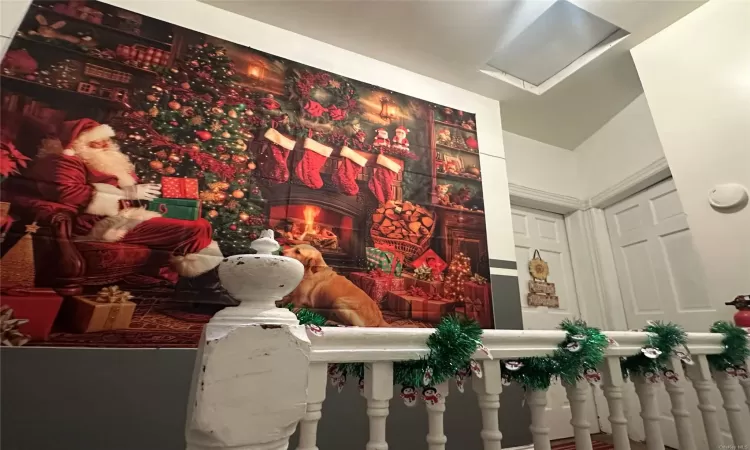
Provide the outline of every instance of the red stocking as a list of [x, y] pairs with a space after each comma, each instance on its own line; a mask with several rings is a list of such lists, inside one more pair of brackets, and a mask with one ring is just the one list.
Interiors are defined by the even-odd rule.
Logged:
[[347, 195], [353, 196], [357, 194], [359, 190], [356, 179], [359, 176], [367, 162], [367, 159], [344, 145], [339, 153], [342, 158], [342, 163], [332, 177], [333, 183], [339, 188], [341, 192]]
[[393, 200], [394, 195], [392, 188], [396, 175], [400, 172], [401, 168], [397, 163], [383, 155], [379, 154], [376, 162], [377, 166], [373, 169], [373, 173], [368, 183], [369, 188], [381, 204]]
[[269, 141], [269, 146], [258, 155], [258, 166], [261, 177], [265, 178], [275, 184], [283, 183], [289, 180], [289, 170], [287, 166], [287, 161], [290, 151], [294, 149], [295, 141], [283, 135], [276, 130], [272, 128], [264, 133], [264, 138]]
[[323, 181], [320, 175], [320, 171], [333, 149], [308, 138], [304, 142], [304, 155], [302, 159], [297, 165], [295, 169], [296, 176], [303, 184], [312, 189], [320, 189], [323, 185]]

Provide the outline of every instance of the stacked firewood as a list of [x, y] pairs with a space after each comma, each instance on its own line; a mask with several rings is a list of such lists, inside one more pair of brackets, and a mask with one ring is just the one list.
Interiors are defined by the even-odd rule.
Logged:
[[378, 208], [372, 216], [373, 222], [371, 230], [371, 235], [400, 240], [405, 240], [415, 244], [419, 244], [425, 240], [430, 238], [434, 221], [432, 213], [420, 205], [416, 205], [408, 201], [404, 202], [397, 202], [391, 201]]

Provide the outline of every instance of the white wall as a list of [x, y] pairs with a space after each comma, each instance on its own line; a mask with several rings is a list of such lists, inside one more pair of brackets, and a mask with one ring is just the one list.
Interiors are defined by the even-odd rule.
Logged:
[[584, 185], [578, 175], [579, 171], [577, 156], [574, 152], [505, 131], [503, 137], [506, 159], [508, 166], [508, 182], [521, 186], [544, 191], [578, 198], [582, 198], [584, 194]]
[[718, 183], [735, 182], [750, 187], [750, 44], [750, 2], [713, 0], [704, 5], [663, 31], [636, 47], [632, 52], [656, 126], [693, 234], [696, 247], [703, 261], [708, 277], [709, 295], [728, 301], [737, 295], [750, 293], [750, 206], [733, 213], [723, 213], [712, 210], [707, 201], [707, 192]]
[[584, 184], [584, 193], [587, 198], [598, 194], [646, 167], [664, 158], [664, 154], [645, 96], [640, 95], [574, 150], [578, 159], [578, 170]]

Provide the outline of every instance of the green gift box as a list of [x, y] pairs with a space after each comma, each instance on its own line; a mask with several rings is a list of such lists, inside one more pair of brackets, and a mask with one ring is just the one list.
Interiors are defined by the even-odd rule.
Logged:
[[157, 198], [149, 202], [148, 210], [161, 213], [162, 217], [187, 220], [196, 220], [201, 217], [201, 200], [190, 199]]
[[374, 270], [379, 269], [386, 274], [392, 274], [400, 278], [403, 268], [401, 260], [397, 259], [393, 252], [381, 250], [373, 247], [367, 247], [366, 252], [367, 266], [368, 270]]

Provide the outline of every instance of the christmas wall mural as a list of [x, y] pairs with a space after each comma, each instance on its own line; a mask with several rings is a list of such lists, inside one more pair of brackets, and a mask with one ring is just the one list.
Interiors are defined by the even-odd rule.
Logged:
[[447, 314], [463, 314], [490, 328], [493, 324], [479, 151], [474, 116], [198, 33], [106, 4], [74, 0], [32, 4], [2, 62], [2, 136], [0, 154], [2, 257], [2, 345], [134, 347], [194, 347], [204, 325], [217, 310], [237, 303], [222, 290], [215, 268], [225, 256], [251, 252], [249, 244], [264, 229], [272, 229], [285, 254], [302, 262], [308, 270], [301, 286], [278, 305], [311, 308], [335, 324], [394, 327], [431, 327]]

